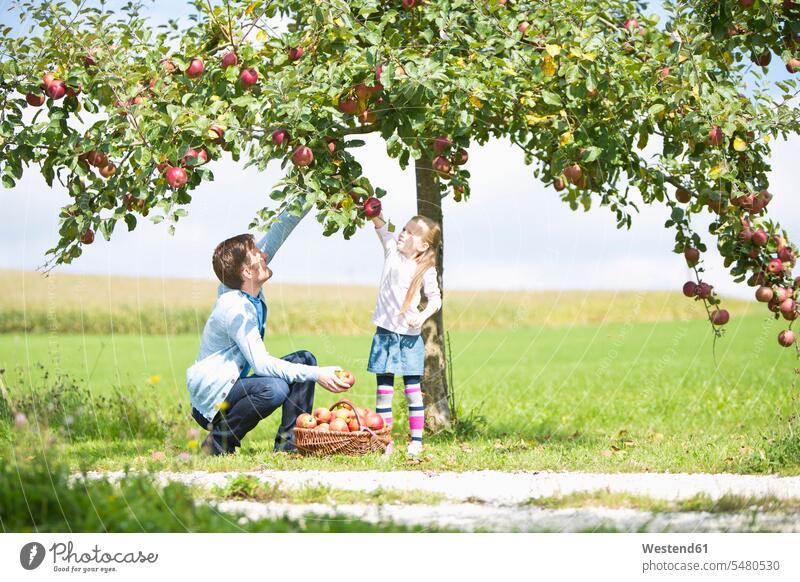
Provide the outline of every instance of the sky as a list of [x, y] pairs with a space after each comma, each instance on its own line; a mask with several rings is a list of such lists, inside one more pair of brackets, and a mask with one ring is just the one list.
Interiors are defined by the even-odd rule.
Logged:
[[[450, 196], [444, 200], [445, 288], [502, 290], [593, 289], [679, 290], [690, 275], [682, 255], [672, 253], [674, 233], [662, 226], [668, 217], [667, 207], [640, 207], [630, 230], [616, 230], [614, 215], [607, 208], [595, 207], [588, 213], [571, 211], [552, 188], [539, 183], [521, 153], [504, 140], [494, 140], [482, 147], [475, 145], [469, 149], [472, 195], [468, 203], [456, 203]], [[277, 162], [261, 172], [224, 158], [209, 164], [216, 179], [195, 189], [188, 217], [181, 219], [174, 237], [168, 234], [165, 226], [143, 221], [131, 234], [120, 224], [109, 243], [99, 236], [75, 263], [57, 267], [57, 272], [166, 277], [212, 278], [211, 253], [219, 241], [244, 231], [257, 210], [274, 202], [267, 196], [281, 176]], [[271, 263], [275, 282], [336, 285], [356, 284], [377, 285], [382, 267], [382, 251], [370, 224], [347, 242], [339, 234], [323, 238], [321, 226], [311, 214], [302, 222]], [[28, 171], [14, 190], [0, 189], [0, 268], [35, 269], [44, 263], [45, 251], [57, 242], [58, 209], [70, 199], [62, 188], [50, 189], [35, 171]], [[402, 172], [396, 161], [388, 157], [380, 139], [369, 135], [357, 155], [372, 183], [389, 191], [383, 200], [384, 214], [400, 226], [416, 212], [413, 166]], [[800, 232], [800, 213], [791, 197], [796, 186], [793, 165], [800, 140], [774, 143], [769, 190], [775, 195], [769, 211], [790, 233]], [[751, 298], [753, 289], [734, 283], [716, 255], [710, 236], [705, 238], [711, 249], [706, 257], [707, 279], [722, 296]], [[157, 2], [150, 11], [154, 23], [174, 15], [174, 2]], [[7, 12], [9, 1], [0, 0], [0, 24], [10, 24]], [[708, 217], [696, 218], [696, 231], [707, 232]]]

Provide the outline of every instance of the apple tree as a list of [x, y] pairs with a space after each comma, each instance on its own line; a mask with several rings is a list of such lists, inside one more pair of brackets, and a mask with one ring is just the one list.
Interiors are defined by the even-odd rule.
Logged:
[[[468, 147], [502, 137], [523, 150], [536, 178], [551, 186], [572, 209], [604, 206], [614, 214], [618, 228], [629, 227], [637, 208], [630, 192], [637, 191], [643, 203], [668, 205], [677, 254], [681, 252], [698, 277], [684, 286], [684, 294], [704, 304], [716, 335], [729, 318], [710, 282], [703, 281], [702, 253], [707, 251], [691, 219], [700, 212], [714, 215], [709, 231], [734, 280], [758, 287], [757, 296], [779, 317], [794, 320], [799, 282], [791, 279], [797, 251], [779, 225], [767, 217], [770, 140], [798, 132], [797, 85], [791, 74], [800, 71], [800, 10], [794, 0], [695, 0], [663, 3], [670, 19], [661, 26], [641, 13], [646, 6], [633, 1], [521, 0], [197, 0], [187, 3], [186, 19], [154, 28], [143, 16], [144, 3], [132, 0], [116, 13], [84, 2], [14, 1], [10, 8], [20, 25], [0, 28], [0, 175], [5, 186], [13, 188], [26, 169], [40, 172], [49, 185], [67, 189], [73, 200], [61, 210], [58, 242], [48, 253], [50, 266], [74, 261], [98, 233], [108, 240], [120, 223], [132, 231], [144, 217], [173, 229], [192, 201], [192, 190], [213, 178], [213, 161], [224, 155], [261, 169], [279, 159], [286, 173], [270, 196], [276, 203], [258, 212], [250, 227], [266, 229], [281, 210], [313, 206], [324, 235], [352, 236], [365, 222], [363, 201], [386, 193], [366, 179], [354, 153], [363, 134], [378, 134], [401, 167], [415, 166], [418, 211], [442, 223], [442, 197], [469, 200]], [[426, 416], [431, 426], [445, 426], [450, 420], [441, 310], [423, 329], [426, 342]], [[789, 75], [774, 88], [760, 69], [785, 63]], [[778, 340], [788, 347], [795, 343], [789, 328]], [[756, 80], [750, 95], [742, 94], [745, 78]], [[437, 261], [441, 285], [443, 254]]]

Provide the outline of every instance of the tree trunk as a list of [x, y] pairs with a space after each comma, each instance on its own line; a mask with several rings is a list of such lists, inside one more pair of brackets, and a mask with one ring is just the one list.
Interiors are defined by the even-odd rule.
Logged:
[[[451, 416], [448, 389], [444, 335], [443, 308], [423, 323], [422, 334], [425, 344], [425, 368], [421, 386], [424, 398], [426, 427], [435, 431], [450, 424]], [[423, 157], [415, 161], [417, 196], [417, 212], [437, 222], [443, 227], [443, 218], [439, 186], [429, 157]], [[439, 287], [444, 297], [443, 278], [443, 239], [437, 256], [436, 265]]]

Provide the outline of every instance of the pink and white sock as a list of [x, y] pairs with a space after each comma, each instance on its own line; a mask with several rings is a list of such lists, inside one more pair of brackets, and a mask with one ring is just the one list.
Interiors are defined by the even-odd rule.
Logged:
[[388, 426], [392, 426], [392, 401], [394, 389], [394, 374], [378, 374], [377, 379], [376, 406], [376, 412], [383, 417], [384, 423]]
[[408, 418], [412, 444], [418, 442], [421, 446], [424, 427], [424, 407], [420, 384], [421, 376], [404, 376], [405, 389], [404, 391], [408, 404]]

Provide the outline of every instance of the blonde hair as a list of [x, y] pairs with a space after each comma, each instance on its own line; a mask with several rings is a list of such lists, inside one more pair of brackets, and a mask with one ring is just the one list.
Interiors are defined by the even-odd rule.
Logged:
[[423, 237], [423, 242], [427, 242], [429, 247], [414, 259], [417, 264], [417, 267], [406, 295], [402, 309], [402, 313], [409, 309], [414, 298], [421, 287], [424, 273], [430, 268], [435, 266], [439, 246], [441, 243], [441, 227], [434, 221], [429, 218], [418, 215], [410, 219], [425, 226], [425, 233]]

